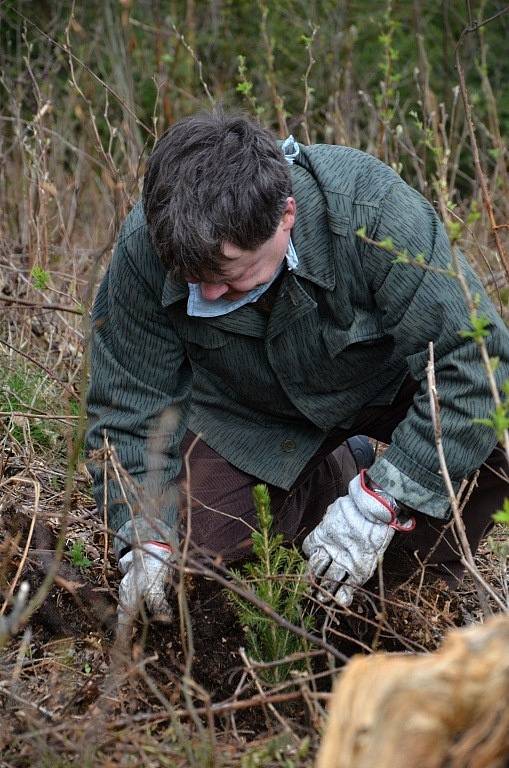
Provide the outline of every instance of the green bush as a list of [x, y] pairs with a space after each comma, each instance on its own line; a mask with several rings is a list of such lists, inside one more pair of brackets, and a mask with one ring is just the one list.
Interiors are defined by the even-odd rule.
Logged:
[[[27, 441], [24, 429], [29, 429], [30, 440], [34, 447], [43, 451], [65, 451], [65, 442], [61, 439], [69, 431], [69, 426], [64, 422], [45, 417], [55, 413], [62, 414], [67, 408], [72, 415], [77, 415], [80, 405], [72, 401], [65, 407], [62, 406], [62, 397], [54, 382], [41, 371], [33, 371], [27, 366], [20, 365], [12, 366], [6, 363], [6, 357], [0, 356], [0, 411], [4, 414], [20, 414], [11, 419], [6, 415], [0, 418], [9, 422], [9, 432], [12, 438], [22, 445]], [[23, 413], [41, 414], [41, 418], [30, 417], [25, 428], [23, 424]]]

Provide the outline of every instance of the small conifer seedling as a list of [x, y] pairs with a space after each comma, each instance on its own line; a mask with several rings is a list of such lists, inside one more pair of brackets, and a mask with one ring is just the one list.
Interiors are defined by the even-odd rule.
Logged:
[[[269, 493], [266, 485], [260, 484], [253, 488], [253, 498], [258, 518], [259, 530], [252, 533], [254, 559], [242, 566], [242, 572], [232, 571], [235, 577], [243, 581], [245, 586], [271, 607], [273, 611], [293, 623], [312, 629], [313, 617], [304, 615], [302, 608], [306, 598], [305, 561], [296, 549], [282, 546], [283, 534], [272, 534], [272, 518]], [[252, 604], [232, 592], [231, 599], [236, 608], [239, 619], [245, 629], [248, 654], [256, 661], [273, 662], [299, 652], [306, 652], [309, 646], [304, 639], [281, 627]], [[276, 684], [286, 679], [291, 669], [302, 668], [302, 662], [281, 664], [264, 670], [259, 676], [267, 682]]]

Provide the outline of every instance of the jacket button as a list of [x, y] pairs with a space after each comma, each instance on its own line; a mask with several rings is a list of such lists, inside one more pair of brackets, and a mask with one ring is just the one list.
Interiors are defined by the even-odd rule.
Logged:
[[281, 447], [284, 452], [291, 452], [295, 450], [296, 448], [296, 442], [292, 439], [286, 439], [281, 442]]

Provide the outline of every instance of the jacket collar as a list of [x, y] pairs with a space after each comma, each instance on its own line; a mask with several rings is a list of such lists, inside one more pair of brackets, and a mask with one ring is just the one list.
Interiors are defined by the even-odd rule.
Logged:
[[335, 287], [335, 274], [332, 253], [332, 236], [330, 231], [325, 198], [311, 174], [295, 163], [292, 167], [293, 193], [296, 200], [296, 220], [292, 233], [292, 237], [299, 260], [297, 268], [293, 270], [293, 274], [306, 279], [329, 291]]
[[161, 303], [163, 307], [167, 307], [180, 300], [188, 297], [189, 290], [186, 284], [176, 282], [169, 272], [167, 273], [162, 294]]

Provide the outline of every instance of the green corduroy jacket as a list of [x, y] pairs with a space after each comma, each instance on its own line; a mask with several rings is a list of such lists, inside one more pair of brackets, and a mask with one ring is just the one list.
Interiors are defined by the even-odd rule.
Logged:
[[[469, 326], [469, 313], [458, 281], [433, 270], [396, 262], [386, 251], [368, 244], [355, 233], [362, 227], [371, 240], [391, 238], [396, 248], [414, 257], [422, 253], [430, 267], [448, 268], [451, 263], [450, 246], [443, 227], [432, 206], [389, 167], [362, 151], [340, 146], [304, 146], [291, 170], [298, 215], [291, 235], [300, 261], [297, 270], [285, 274], [269, 318], [250, 304], [217, 318], [197, 318], [186, 315], [187, 285], [177, 283], [166, 273], [151, 244], [140, 202], [124, 222], [109, 268], [99, 289], [93, 309], [88, 449], [100, 448], [105, 433], [138, 491], [123, 481], [128, 498], [140, 497], [132, 513], [149, 510], [161, 524], [150, 537], [165, 538], [176, 526], [177, 505], [173, 482], [181, 467], [180, 444], [187, 427], [202, 435], [206, 443], [239, 469], [287, 490], [334, 426], [348, 428], [365, 405], [390, 405], [408, 374], [421, 384], [410, 411], [394, 432], [391, 445], [369, 472], [373, 481], [401, 501], [426, 514], [443, 519], [449, 515], [449, 501], [439, 469], [426, 381], [429, 340], [434, 342], [436, 379], [440, 399], [444, 449], [451, 477], [457, 485], [487, 458], [496, 442], [493, 431], [472, 421], [488, 415], [494, 407], [476, 343], [458, 333]], [[462, 270], [479, 302], [479, 312], [491, 318], [490, 334], [486, 340], [490, 356], [499, 357], [498, 382], [509, 376], [509, 333], [473, 271], [461, 257]], [[114, 478], [108, 488], [109, 525], [116, 532], [132, 515]], [[90, 463], [99, 508], [104, 498], [102, 466]]]

